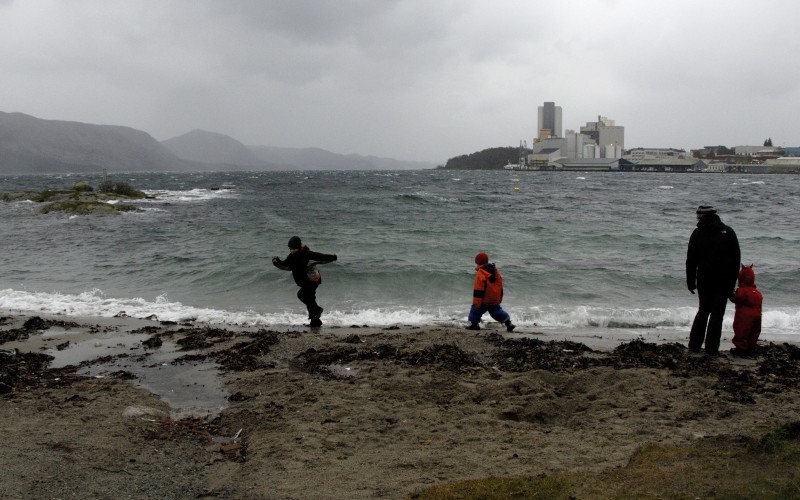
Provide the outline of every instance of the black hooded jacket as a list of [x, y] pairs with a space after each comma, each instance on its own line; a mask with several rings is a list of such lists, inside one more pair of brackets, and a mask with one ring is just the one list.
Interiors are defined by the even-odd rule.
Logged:
[[285, 260], [275, 259], [272, 263], [278, 268], [284, 270], [290, 270], [296, 284], [301, 287], [310, 285], [321, 282], [321, 277], [319, 273], [316, 269], [316, 264], [323, 264], [336, 261], [338, 257], [334, 254], [330, 255], [311, 251], [307, 246], [303, 245], [301, 249], [294, 253], [290, 253]]
[[738, 275], [741, 258], [740, 249], [737, 237], [733, 229], [725, 225], [716, 214], [707, 214], [700, 219], [690, 238], [686, 262], [686, 277], [688, 289], [692, 291], [696, 289], [701, 292], [716, 292], [728, 295], [733, 291]]

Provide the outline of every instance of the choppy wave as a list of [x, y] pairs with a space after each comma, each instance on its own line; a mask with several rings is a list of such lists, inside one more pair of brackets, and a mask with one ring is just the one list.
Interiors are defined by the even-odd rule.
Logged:
[[397, 199], [405, 201], [412, 201], [431, 203], [454, 203], [459, 201], [458, 198], [442, 196], [427, 192], [419, 191], [418, 192], [401, 194], [396, 196]]
[[[319, 172], [207, 173], [139, 173], [129, 182], [156, 198], [136, 202], [144, 210], [113, 218], [38, 216], [34, 203], [0, 203], [0, 231], [7, 243], [0, 269], [0, 308], [29, 312], [110, 317], [123, 310], [131, 316], [237, 324], [296, 325], [306, 322], [302, 305], [295, 298], [291, 276], [270, 266], [269, 255], [283, 254], [288, 236], [299, 233], [315, 250], [339, 254], [339, 262], [324, 269], [326, 284], [319, 294], [327, 325], [463, 325], [466, 319], [474, 253], [485, 249], [504, 272], [508, 309], [515, 321], [528, 331], [615, 333], [667, 331], [687, 333], [697, 299], [685, 291], [683, 261], [697, 203], [712, 203], [739, 234], [744, 262], [756, 263], [757, 283], [766, 296], [764, 331], [800, 336], [798, 325], [796, 242], [800, 240], [794, 214], [800, 203], [800, 177], [659, 175], [604, 173], [425, 171], [399, 172]], [[45, 176], [6, 177], [3, 188], [21, 191], [58, 187], [66, 182]], [[730, 187], [731, 182], [766, 182], [751, 189]], [[729, 331], [734, 308], [730, 306], [725, 324]]]

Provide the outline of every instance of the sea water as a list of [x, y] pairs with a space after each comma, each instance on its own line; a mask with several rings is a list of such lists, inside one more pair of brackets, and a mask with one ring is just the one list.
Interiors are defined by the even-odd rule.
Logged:
[[[800, 176], [778, 175], [420, 170], [416, 171], [354, 171], [112, 174], [112, 178], [146, 192], [150, 198], [134, 202], [141, 210], [107, 217], [38, 213], [40, 205], [30, 201], [0, 203], [1, 258], [0, 263], [0, 310], [76, 316], [113, 316], [123, 311], [130, 316], [239, 325], [284, 327], [308, 322], [290, 273], [272, 267], [271, 256], [286, 257], [288, 238], [298, 234], [313, 251], [337, 254], [338, 262], [320, 266], [324, 281], [317, 293], [326, 326], [370, 325], [463, 326], [471, 301], [475, 253], [485, 251], [501, 271], [505, 286], [504, 306], [521, 330], [588, 332], [628, 331], [645, 336], [665, 330], [688, 332], [698, 299], [687, 291], [685, 276], [686, 247], [695, 223], [694, 209], [701, 204], [716, 206], [723, 221], [737, 231], [744, 263], [754, 265], [757, 285], [764, 295], [764, 333], [793, 341], [800, 341], [800, 305], [796, 294], [800, 280], [798, 260]], [[64, 189], [81, 180], [98, 185], [98, 175], [0, 176], [0, 191]], [[723, 328], [730, 331], [734, 308], [730, 303]]]

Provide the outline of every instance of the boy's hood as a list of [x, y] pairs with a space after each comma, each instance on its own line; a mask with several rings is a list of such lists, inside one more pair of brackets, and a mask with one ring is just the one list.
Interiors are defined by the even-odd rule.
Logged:
[[754, 286], [755, 277], [752, 264], [751, 266], [742, 266], [738, 276], [738, 280], [739, 286]]
[[496, 280], [496, 268], [495, 264], [491, 263], [488, 263], [481, 266], [480, 265], [480, 270], [486, 272], [490, 275], [488, 279], [489, 279], [490, 282], [494, 283]]

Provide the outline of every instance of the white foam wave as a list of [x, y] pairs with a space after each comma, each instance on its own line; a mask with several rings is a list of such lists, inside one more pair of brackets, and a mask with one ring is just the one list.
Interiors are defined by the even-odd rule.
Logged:
[[[162, 321], [182, 321], [191, 320], [211, 324], [255, 326], [279, 326], [304, 324], [308, 321], [300, 304], [278, 311], [230, 310], [189, 306], [169, 300], [164, 294], [151, 301], [140, 298], [111, 298], [97, 288], [77, 295], [0, 289], [0, 310], [20, 314], [31, 313], [85, 317], [113, 317], [124, 311], [126, 315], [137, 318], [146, 318], [154, 314]], [[688, 330], [696, 311], [694, 307], [635, 309], [589, 306], [550, 306], [506, 307], [516, 325], [523, 327], [533, 327], [544, 330], [591, 330], [652, 329]], [[326, 309], [323, 319], [326, 325], [348, 327], [354, 325], [376, 327], [400, 325], [417, 326], [435, 325], [457, 327], [466, 324], [467, 310], [460, 305], [440, 308], [421, 308], [406, 306], [396, 306], [389, 308], [355, 307], [349, 310]], [[781, 336], [800, 337], [800, 308], [782, 308], [764, 311], [762, 331]], [[733, 309], [729, 308], [724, 319], [723, 331], [732, 331]], [[488, 322], [492, 321], [487, 314], [483, 319]]]
[[514, 323], [531, 324], [547, 328], [649, 328], [680, 328], [689, 326], [697, 309], [687, 307], [669, 308], [632, 309], [610, 307], [588, 306], [532, 306], [521, 312], [521, 318]]
[[[56, 293], [34, 292], [0, 289], [0, 310], [18, 313], [33, 313], [82, 317], [114, 317], [121, 313], [136, 318], [146, 318], [154, 314], [162, 321], [180, 321], [193, 320], [204, 323], [254, 326], [267, 325], [296, 325], [308, 322], [305, 314], [300, 314], [300, 307], [290, 310], [265, 313], [253, 311], [236, 311], [188, 306], [178, 302], [173, 302], [163, 295], [150, 302], [141, 298], [109, 298], [101, 290], [96, 289], [76, 295]], [[325, 318], [326, 324], [337, 326], [363, 325], [382, 326], [399, 324], [418, 325], [432, 324], [439, 319], [436, 315], [415, 310], [392, 310], [367, 309], [354, 311], [326, 311]]]
[[144, 191], [149, 196], [154, 197], [156, 201], [183, 202], [201, 202], [215, 199], [236, 197], [237, 193], [232, 189], [206, 189], [196, 188], [188, 190], [158, 190]]
[[[514, 318], [514, 322], [523, 325], [533, 325], [547, 329], [587, 329], [591, 328], [610, 329], [684, 329], [688, 332], [697, 309], [692, 307], [633, 309], [582, 306], [572, 307], [544, 306], [536, 306], [520, 311], [508, 309]], [[762, 331], [777, 335], [800, 336], [800, 308], [782, 308], [764, 311], [762, 321]], [[723, 331], [731, 332], [735, 308], [728, 306], [723, 323]]]
[[658, 186], [658, 189], [663, 189], [665, 190], [674, 189], [674, 186], [666, 185], [661, 185], [663, 186]]

